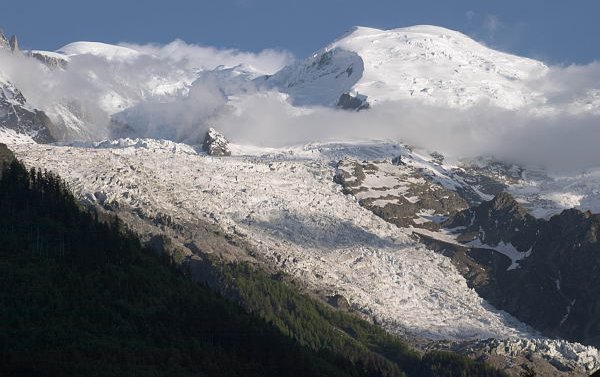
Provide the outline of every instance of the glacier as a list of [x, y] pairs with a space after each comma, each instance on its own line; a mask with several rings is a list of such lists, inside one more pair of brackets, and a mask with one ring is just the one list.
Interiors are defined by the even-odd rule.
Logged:
[[29, 166], [53, 170], [61, 176], [80, 199], [103, 198], [99, 204], [154, 218], [169, 214], [175, 223], [184, 224], [200, 220], [213, 223], [226, 234], [245, 239], [271, 264], [302, 282], [309, 290], [344, 295], [355, 311], [393, 332], [437, 340], [446, 339], [463, 341], [494, 338], [523, 350], [534, 347], [546, 357], [574, 363], [590, 371], [600, 366], [600, 353], [594, 348], [563, 341], [547, 339], [506, 313], [493, 308], [472, 290], [448, 258], [427, 249], [411, 236], [412, 231], [388, 223], [359, 205], [354, 197], [342, 193], [340, 186], [333, 182], [335, 170], [325, 153], [311, 153], [307, 150], [288, 151], [221, 158], [199, 154], [192, 147], [167, 141], [143, 140], [98, 143], [92, 147], [54, 146], [24, 143], [10, 145], [19, 158]]

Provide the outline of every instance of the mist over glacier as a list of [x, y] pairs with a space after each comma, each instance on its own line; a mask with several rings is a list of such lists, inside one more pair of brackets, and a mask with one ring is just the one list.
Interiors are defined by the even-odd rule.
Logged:
[[[267, 50], [255, 53], [193, 45], [177, 40], [166, 45], [143, 45], [123, 44], [122, 47], [138, 53], [117, 57], [71, 52], [67, 70], [51, 69], [27, 56], [0, 51], [0, 64], [5, 79], [15, 84], [31, 104], [47, 112], [52, 119], [57, 117], [57, 102], [73, 107], [86, 118], [89, 138], [136, 137], [162, 138], [194, 144], [200, 143], [206, 130], [214, 126], [236, 143], [278, 147], [320, 141], [346, 141], [360, 139], [389, 139], [440, 152], [454, 158], [466, 158], [487, 155], [507, 161], [559, 170], [581, 170], [597, 165], [600, 155], [596, 142], [600, 137], [600, 112], [596, 106], [600, 101], [600, 63], [577, 66], [550, 66], [543, 76], [523, 81], [526, 87], [541, 94], [543, 102], [523, 106], [517, 109], [505, 109], [483, 100], [470, 106], [454, 107], [403, 99], [380, 101], [368, 110], [356, 112], [322, 106], [294, 107], [290, 96], [263, 85], [262, 75], [275, 73], [293, 61], [292, 55], [286, 51]], [[126, 124], [127, 133], [115, 128], [115, 124]]]

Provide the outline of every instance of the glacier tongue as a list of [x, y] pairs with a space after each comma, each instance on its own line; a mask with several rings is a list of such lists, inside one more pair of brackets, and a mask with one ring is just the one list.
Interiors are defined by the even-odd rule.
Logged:
[[[358, 205], [353, 198], [342, 194], [340, 187], [332, 181], [334, 171], [328, 161], [302, 158], [282, 160], [252, 156], [220, 158], [196, 155], [188, 148], [174, 148], [172, 144], [150, 140], [125, 143], [106, 143], [98, 148], [84, 148], [35, 145], [11, 145], [17, 156], [29, 165], [52, 170], [61, 175], [80, 198], [93, 196], [96, 192], [106, 193], [105, 203], [118, 203], [119, 208], [132, 210], [139, 209], [150, 215], [169, 214], [176, 222], [213, 221], [227, 233], [243, 237], [253, 244], [263, 257], [316, 290], [342, 294], [348, 298], [352, 307], [392, 331], [412, 334], [432, 339], [468, 340], [493, 338], [518, 340], [527, 339], [526, 344], [553, 344], [507, 314], [494, 309], [468, 287], [465, 280], [447, 258], [426, 249], [410, 237], [409, 232], [388, 223]], [[598, 350], [563, 342], [560, 346], [546, 346], [558, 357], [600, 367]]]

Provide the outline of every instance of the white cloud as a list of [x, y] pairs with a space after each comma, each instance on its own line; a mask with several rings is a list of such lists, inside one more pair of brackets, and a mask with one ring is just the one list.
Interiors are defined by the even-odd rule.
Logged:
[[487, 155], [524, 164], [544, 165], [554, 169], [582, 169], [600, 164], [600, 62], [583, 66], [551, 67], [545, 76], [528, 84], [546, 98], [545, 105], [512, 111], [502, 110], [485, 103], [466, 109], [429, 106], [410, 100], [377, 105], [370, 110], [358, 113], [324, 108], [298, 109], [286, 102], [279, 93], [258, 91], [247, 77], [228, 70], [193, 72], [190, 67], [206, 69], [247, 63], [270, 73], [290, 59], [289, 54], [267, 51], [257, 54], [190, 45], [176, 41], [165, 46], [133, 46], [147, 55], [123, 61], [109, 61], [97, 56], [80, 56], [72, 59], [67, 71], [49, 70], [35, 60], [4, 52], [0, 53], [0, 71], [18, 86], [31, 103], [43, 109], [51, 109], [56, 102], [77, 102], [89, 121], [90, 133], [98, 137], [109, 136], [108, 122], [111, 111], [106, 107], [122, 105], [129, 108], [116, 117], [128, 123], [130, 136], [165, 138], [193, 143], [199, 142], [208, 126], [217, 127], [234, 141], [267, 146], [278, 146], [326, 140], [371, 139], [392, 139], [442, 152], [456, 158]]
[[229, 68], [241, 65], [251, 68], [261, 74], [273, 74], [285, 66], [293, 61], [293, 55], [286, 51], [281, 51], [270, 49], [266, 49], [257, 53], [245, 52], [233, 49], [220, 49], [213, 47], [188, 44], [181, 40], [177, 40], [165, 45], [148, 44], [144, 45], [126, 44], [121, 45], [136, 50], [146, 54], [150, 54], [162, 59], [169, 60], [185, 66], [189, 68], [197, 68], [205, 70], [209, 70], [214, 69], [220, 66], [224, 66]]
[[498, 16], [490, 14], [486, 15], [483, 25], [488, 32], [488, 33], [492, 35], [496, 33], [500, 28], [502, 24]]
[[600, 140], [600, 117], [592, 114], [573, 115], [565, 111], [548, 116], [534, 115], [527, 110], [519, 111], [510, 111], [483, 104], [465, 110], [423, 105], [416, 106], [414, 102], [408, 101], [392, 102], [375, 107], [369, 111], [356, 112], [319, 108], [303, 112], [297, 111], [274, 95], [247, 96], [238, 106], [240, 111], [230, 112], [212, 120], [212, 124], [219, 128], [235, 141], [264, 146], [279, 146], [305, 143], [313, 141], [340, 141], [356, 139], [390, 139], [442, 152], [455, 158], [465, 158], [486, 155], [522, 164], [547, 167], [556, 170], [581, 169], [598, 165], [600, 158], [600, 149], [597, 145]]

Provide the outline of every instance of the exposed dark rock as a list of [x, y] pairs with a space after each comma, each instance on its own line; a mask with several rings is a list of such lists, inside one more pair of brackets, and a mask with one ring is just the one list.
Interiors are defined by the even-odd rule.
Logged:
[[[481, 284], [470, 281], [481, 295], [497, 307], [508, 312], [549, 336], [558, 336], [566, 339], [600, 347], [600, 242], [600, 215], [573, 209], [566, 210], [546, 221], [534, 218], [508, 194], [502, 193], [490, 201], [462, 212], [450, 218], [444, 225], [448, 227], [464, 227], [458, 240], [467, 241], [477, 238], [483, 243], [493, 247], [501, 242], [513, 245], [518, 251], [526, 253], [517, 268], [507, 269], [507, 258], [498, 255], [492, 263], [483, 263], [481, 249], [469, 249], [468, 256], [487, 272], [486, 280]], [[436, 248], [456, 254], [462, 252], [458, 246], [437, 244]]]
[[32, 137], [37, 143], [47, 143], [56, 141], [54, 137], [51, 135], [50, 130], [55, 127], [52, 122], [44, 112], [30, 107], [27, 103], [25, 98], [20, 91], [10, 84], [6, 84], [0, 91], [0, 128], [4, 127]]
[[348, 311], [351, 309], [350, 305], [348, 301], [343, 295], [337, 294], [336, 295], [328, 297], [327, 300], [331, 306], [332, 306], [341, 310]]
[[494, 196], [499, 193], [503, 192], [507, 189], [509, 184], [517, 184], [522, 177], [523, 169], [517, 166], [508, 164], [493, 160], [485, 160], [462, 165], [460, 169], [453, 170], [453, 174], [455, 174], [467, 184], [463, 187], [458, 189], [460, 195], [470, 202], [473, 205], [478, 205], [482, 201], [480, 195], [472, 189], [475, 188], [480, 192], [485, 194]]
[[52, 69], [66, 69], [68, 64], [67, 60], [37, 52], [33, 52], [29, 55], [45, 64], [48, 67]]
[[514, 200], [511, 195], [503, 192], [495, 196], [492, 200], [458, 213], [443, 224], [446, 228], [465, 227], [460, 241], [469, 241], [477, 238], [484, 243], [490, 245], [496, 245], [501, 242], [510, 243], [522, 252], [527, 252], [536, 240], [536, 233], [540, 221], [528, 214], [527, 210]]
[[20, 52], [18, 41], [16, 35], [12, 35], [9, 41], [9, 45], [12, 52]]
[[370, 108], [370, 104], [366, 101], [366, 97], [362, 96], [353, 96], [348, 93], [345, 93], [340, 96], [336, 106], [342, 109], [347, 110], [354, 110], [358, 111], [363, 110]]
[[445, 158], [441, 153], [433, 151], [430, 155], [432, 158], [433, 162], [434, 162], [441, 165], [443, 162]]
[[211, 127], [207, 132], [205, 138], [203, 142], [202, 149], [204, 151], [209, 155], [214, 156], [231, 156], [231, 151], [229, 148], [229, 143], [227, 139], [221, 134]]
[[[430, 229], [437, 229], [440, 224], [431, 220], [423, 220], [422, 215], [424, 211], [431, 214], [431, 218], [442, 219], [468, 207], [468, 203], [456, 193], [430, 181], [417, 170], [401, 163], [401, 157], [397, 157], [393, 162], [393, 168], [398, 185], [394, 187], [368, 187], [365, 183], [367, 176], [375, 176], [384, 174], [379, 167], [385, 168], [390, 163], [373, 162], [349, 160], [340, 161], [334, 181], [342, 186], [344, 193], [360, 197], [362, 192], [371, 191], [367, 197], [359, 200], [360, 205], [370, 210], [383, 219], [400, 227], [420, 227]], [[396, 189], [402, 186], [405, 192], [400, 196]], [[415, 202], [414, 198], [419, 198]]]
[[392, 164], [397, 165], [403, 165], [405, 164], [402, 159], [402, 156], [400, 155], [396, 157], [395, 157], [391, 160]]

